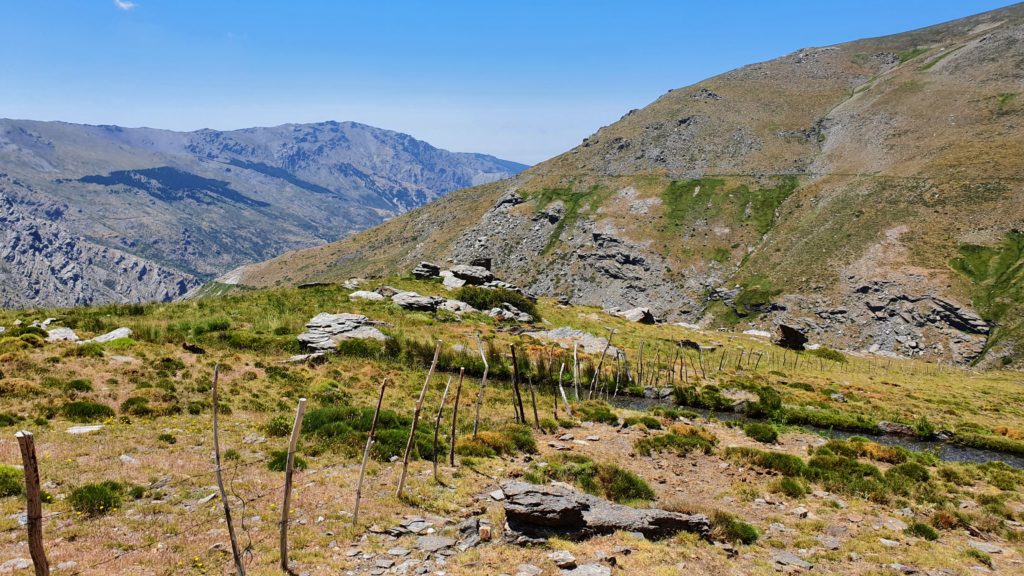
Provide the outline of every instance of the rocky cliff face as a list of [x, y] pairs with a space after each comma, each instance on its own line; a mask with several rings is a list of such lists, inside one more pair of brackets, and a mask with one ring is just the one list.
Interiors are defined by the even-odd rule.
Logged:
[[1012, 363], [1024, 360], [1024, 291], [1014, 288], [1024, 269], [1019, 231], [1024, 221], [1024, 6], [1020, 5], [898, 35], [800, 51], [674, 90], [587, 138], [579, 146], [508, 181], [456, 193], [351, 239], [245, 268], [240, 281], [254, 285], [410, 270], [417, 260], [453, 261], [490, 257], [500, 275], [536, 293], [607, 307], [650, 306], [660, 318], [742, 329], [785, 323], [808, 331], [815, 342], [843, 348], [961, 362], [985, 359]]
[[0, 195], [4, 200], [4, 267], [0, 280], [0, 306], [62, 305], [170, 299], [245, 262], [260, 261], [288, 250], [324, 244], [436, 199], [452, 190], [499, 180], [520, 172], [525, 166], [483, 155], [446, 152], [406, 135], [354, 123], [294, 125], [223, 132], [204, 130], [192, 133], [0, 119]]

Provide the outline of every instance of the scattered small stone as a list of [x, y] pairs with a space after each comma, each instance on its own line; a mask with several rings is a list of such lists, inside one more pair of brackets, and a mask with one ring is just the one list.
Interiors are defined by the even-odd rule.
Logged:
[[897, 572], [904, 574], [910, 575], [917, 574], [920, 572], [917, 568], [897, 563], [893, 563], [888, 565], [889, 568]]
[[16, 558], [7, 561], [0, 565], [0, 573], [9, 573], [21, 570], [25, 570], [32, 566], [32, 564], [30, 560], [23, 558]]
[[92, 433], [101, 430], [104, 426], [100, 424], [95, 425], [78, 425], [67, 428], [67, 433], [75, 435]]
[[561, 451], [566, 451], [571, 449], [570, 447], [564, 444], [557, 442], [552, 441], [548, 442], [548, 446], [556, 450]]
[[386, 298], [384, 296], [376, 292], [367, 291], [363, 290], [352, 292], [349, 296], [350, 300], [357, 300], [380, 301], [384, 300]]
[[561, 576], [611, 576], [612, 572], [610, 567], [599, 564], [584, 564], [570, 570], [561, 570]]
[[378, 568], [382, 568], [387, 569], [392, 567], [395, 563], [394, 559], [386, 558], [380, 558], [375, 561], [375, 566]]
[[135, 465], [140, 462], [135, 458], [130, 455], [126, 454], [119, 455], [119, 461], [125, 464], [131, 465]]
[[500, 488], [489, 493], [488, 495], [492, 500], [502, 502], [505, 498], [505, 494]]
[[968, 544], [972, 548], [981, 552], [989, 554], [1001, 554], [1004, 550], [1000, 547], [990, 543], [974, 540], [969, 540]]
[[839, 549], [842, 543], [836, 538], [831, 537], [827, 536], [819, 535], [817, 538], [818, 542], [827, 550], [833, 551]]
[[563, 569], [571, 569], [577, 567], [576, 558], [569, 551], [557, 551], [548, 554], [548, 558], [553, 561], [558, 568]]
[[787, 566], [791, 566], [806, 570], [813, 568], [813, 564], [806, 561], [792, 553], [785, 551], [777, 551], [772, 554], [772, 561], [778, 566], [784, 567]]
[[538, 576], [543, 573], [542, 569], [534, 565], [530, 564], [520, 564], [517, 568], [516, 576]]
[[901, 542], [883, 538], [879, 538], [879, 542], [883, 545], [887, 547], [899, 547]]
[[407, 556], [410, 552], [409, 550], [401, 547], [396, 547], [388, 550], [387, 554], [394, 556], [402, 557]]
[[455, 545], [455, 541], [450, 538], [437, 536], [420, 536], [416, 542], [416, 548], [429, 553], [437, 552], [446, 548], [449, 548]]
[[102, 335], [86, 340], [80, 341], [79, 344], [96, 343], [107, 343], [118, 339], [130, 337], [133, 333], [131, 329], [124, 327], [122, 327]]
[[600, 441], [600, 436], [594, 435], [590, 435], [585, 438], [585, 440], [591, 442], [595, 442]]
[[799, 518], [807, 518], [810, 512], [804, 507], [798, 507], [792, 510], [793, 515]]
[[570, 441], [574, 439], [573, 435], [569, 433], [567, 433], [558, 437], [558, 440], [563, 441]]

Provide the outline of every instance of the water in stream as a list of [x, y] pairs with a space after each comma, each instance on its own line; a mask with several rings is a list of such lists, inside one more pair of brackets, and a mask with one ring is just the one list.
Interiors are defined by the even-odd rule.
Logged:
[[[844, 439], [856, 436], [866, 437], [880, 444], [900, 447], [919, 452], [934, 452], [942, 461], [974, 463], [981, 463], [997, 461], [1005, 463], [1013, 468], [1024, 469], [1024, 456], [959, 445], [939, 440], [929, 440], [881, 433], [873, 434], [827, 429], [804, 425], [800, 427], [811, 432], [830, 438]], [[644, 410], [657, 406], [667, 406], [672, 404], [662, 400], [633, 397], [619, 397], [611, 400], [612, 405], [635, 410]], [[740, 413], [711, 411], [702, 409], [685, 408], [701, 414], [705, 418], [713, 417], [726, 421], [742, 420], [746, 417]]]

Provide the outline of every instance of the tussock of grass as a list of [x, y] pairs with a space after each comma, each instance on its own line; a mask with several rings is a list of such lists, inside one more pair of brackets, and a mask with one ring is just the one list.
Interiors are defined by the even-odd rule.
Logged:
[[711, 515], [712, 531], [712, 537], [716, 540], [728, 542], [737, 542], [748, 545], [755, 543], [759, 537], [758, 531], [751, 525], [724, 511], [716, 511]]
[[633, 445], [638, 454], [645, 456], [650, 456], [655, 453], [666, 451], [674, 452], [679, 455], [685, 455], [695, 450], [699, 450], [705, 454], [710, 454], [717, 442], [717, 438], [713, 434], [702, 428], [680, 424], [676, 424], [671, 427], [668, 433], [642, 438]]
[[92, 422], [112, 417], [116, 414], [113, 409], [106, 405], [90, 401], [81, 400], [67, 403], [61, 409], [61, 414], [68, 419], [77, 422]]
[[550, 460], [544, 468], [534, 467], [528, 470], [524, 478], [533, 483], [543, 483], [547, 480], [556, 480], [575, 484], [587, 492], [620, 503], [639, 503], [655, 499], [655, 493], [645, 481], [634, 473], [609, 463], [597, 463], [585, 456], [577, 454], [564, 454]]
[[24, 481], [22, 471], [11, 466], [0, 465], [0, 498], [22, 495]]
[[778, 431], [770, 424], [753, 422], [746, 424], [743, 428], [745, 434], [749, 437], [759, 442], [767, 444], [773, 444], [777, 442], [778, 438]]
[[74, 510], [83, 514], [94, 516], [106, 514], [111, 512], [122, 505], [125, 487], [117, 482], [107, 481], [102, 483], [92, 484], [86, 484], [75, 489], [71, 493], [68, 500]]
[[479, 431], [476, 437], [468, 435], [458, 439], [456, 443], [456, 453], [460, 455], [479, 458], [493, 457], [501, 455], [511, 455], [519, 453], [536, 453], [536, 445], [530, 428], [522, 425], [509, 424], [493, 431], [485, 430]]
[[656, 418], [649, 416], [632, 416], [630, 417], [624, 418], [623, 423], [625, 427], [643, 426], [650, 430], [658, 430], [662, 429], [661, 421]]
[[580, 405], [576, 410], [576, 414], [580, 420], [584, 421], [614, 425], [618, 424], [619, 417], [606, 402], [594, 400], [589, 400]]

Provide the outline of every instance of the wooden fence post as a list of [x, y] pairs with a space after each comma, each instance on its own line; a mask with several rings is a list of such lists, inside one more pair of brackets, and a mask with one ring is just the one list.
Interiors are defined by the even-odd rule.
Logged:
[[212, 418], [215, 465], [215, 475], [219, 490], [232, 549], [233, 556], [238, 576], [245, 576], [245, 568], [242, 562], [241, 552], [238, 547], [237, 539], [233, 524], [228, 497], [224, 485], [222, 473], [219, 439], [218, 407], [219, 403], [218, 389], [219, 371], [219, 364], [215, 364], [212, 387]]
[[23, 463], [27, 502], [27, 527], [30, 552], [33, 562], [36, 576], [48, 576], [50, 572], [43, 545], [41, 493], [39, 474], [33, 434], [23, 430], [15, 434], [20, 447]]
[[575, 399], [577, 403], [580, 401], [579, 392], [579, 372], [578, 349], [578, 342], [574, 342], [573, 355], [573, 382]]
[[396, 493], [398, 498], [401, 499], [403, 493], [405, 480], [407, 475], [408, 465], [412, 450], [415, 445], [415, 436], [418, 420], [429, 384], [437, 364], [441, 347], [441, 343], [439, 340], [436, 345], [434, 356], [416, 405], [404, 455], [403, 464]]
[[449, 463], [453, 468], [455, 465], [455, 454], [457, 416], [463, 380], [465, 371], [464, 367], [460, 368], [459, 379], [457, 385], [455, 398], [452, 417], [451, 431], [449, 453]]
[[432, 449], [433, 451], [432, 457], [433, 471], [435, 482], [439, 483], [438, 472], [438, 452], [439, 429], [448, 392], [453, 378], [449, 375], [440, 403], [434, 426], [433, 443]]
[[530, 391], [532, 407], [535, 420], [535, 425], [538, 430], [541, 428], [540, 423], [537, 407], [535, 392], [534, 386], [532, 382], [532, 376], [528, 376], [528, 383]]
[[295, 453], [299, 436], [301, 432], [302, 422], [306, 404], [306, 398], [299, 398], [297, 410], [289, 443], [286, 462], [284, 492], [280, 525], [280, 567], [284, 572], [289, 573], [288, 560], [287, 526], [288, 527]]
[[562, 384], [564, 369], [564, 362], [562, 362], [560, 367], [558, 385], [568, 417], [572, 419], [572, 410], [568, 402], [564, 388]]
[[476, 339], [479, 351], [484, 365], [484, 370], [479, 391], [477, 397], [475, 409], [475, 414], [473, 430], [473, 438], [476, 439], [479, 427], [480, 411], [486, 386], [489, 367], [486, 356], [479, 333], [476, 333]]
[[513, 368], [513, 377], [512, 381], [513, 389], [513, 404], [517, 411], [517, 421], [526, 425], [526, 418], [519, 383], [519, 368], [514, 344], [510, 345]]
[[365, 447], [356, 491], [353, 518], [353, 525], [357, 525], [362, 489], [366, 468], [374, 438], [376, 426], [381, 408], [388, 379], [385, 377], [382, 381], [378, 400]]
[[593, 393], [599, 378], [607, 352], [611, 345], [611, 340], [615, 332], [614, 328], [609, 328], [609, 336], [606, 342], [606, 346], [603, 348], [602, 353], [590, 386], [590, 390], [588, 395], [588, 399], [592, 398]]

